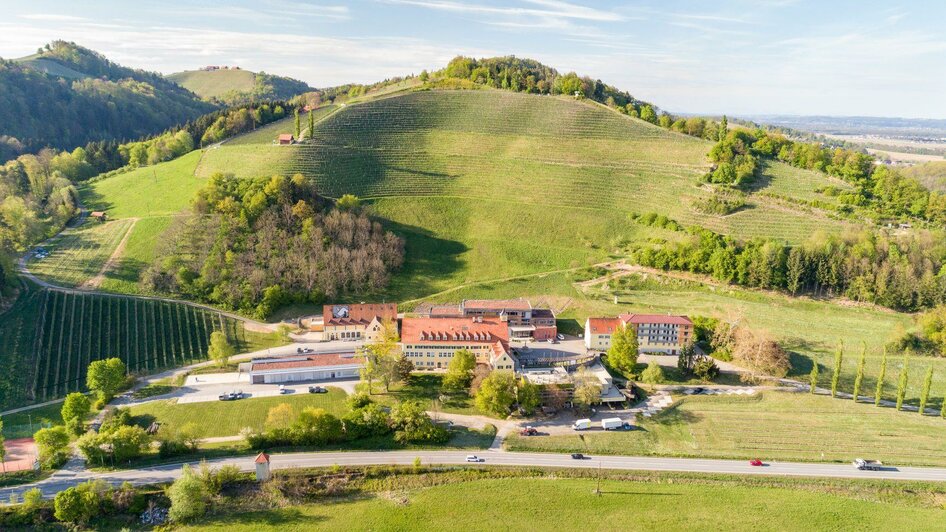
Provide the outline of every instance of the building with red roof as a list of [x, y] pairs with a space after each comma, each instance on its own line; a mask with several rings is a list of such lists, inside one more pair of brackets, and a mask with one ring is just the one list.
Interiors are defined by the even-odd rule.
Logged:
[[687, 345], [694, 341], [693, 323], [687, 316], [654, 314], [622, 314], [615, 318], [588, 318], [585, 327], [585, 344], [587, 349], [605, 351], [610, 347], [612, 334], [620, 328], [630, 326], [635, 328], [638, 339], [638, 348], [640, 353], [660, 353], [676, 355]]
[[414, 365], [417, 369], [429, 369], [446, 368], [456, 352], [462, 349], [470, 350], [476, 357], [478, 363], [489, 365], [492, 369], [513, 370], [518, 369], [518, 361], [508, 346], [509, 336], [509, 328], [507, 324], [497, 319], [477, 317], [445, 317], [439, 318], [418, 317], [403, 319], [401, 327], [401, 342], [404, 354]]
[[494, 319], [507, 323], [509, 330], [509, 338], [513, 340], [535, 340], [539, 341], [555, 338], [557, 334], [556, 318], [551, 309], [534, 307], [529, 300], [520, 298], [516, 299], [478, 299], [464, 300], [458, 304], [435, 304], [421, 305], [415, 312], [419, 315], [432, 318], [459, 317], [478, 317]]
[[323, 310], [323, 340], [363, 340], [373, 341], [381, 330], [385, 321], [396, 322], [398, 315], [397, 304], [393, 303], [363, 304], [342, 304], [324, 305]]

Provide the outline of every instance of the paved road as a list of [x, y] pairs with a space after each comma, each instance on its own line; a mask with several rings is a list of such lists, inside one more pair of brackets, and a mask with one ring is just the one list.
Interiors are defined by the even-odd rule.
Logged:
[[[491, 451], [479, 451], [478, 455], [485, 459], [482, 465], [597, 468], [625, 470], [713, 473], [743, 475], [766, 475], [864, 479], [946, 481], [946, 468], [889, 467], [882, 471], [858, 471], [848, 464], [832, 464], [773, 462], [761, 467], [750, 466], [747, 461], [700, 459], [612, 456], [603, 456], [577, 461], [567, 455], [540, 453], [522, 453]], [[463, 465], [468, 452], [460, 451], [379, 451], [375, 452], [327, 452], [272, 454], [272, 469], [284, 469], [304, 467], [325, 467], [335, 465], [411, 465], [418, 456], [423, 464]], [[47, 498], [75, 484], [92, 479], [102, 479], [116, 486], [125, 481], [138, 485], [171, 481], [180, 475], [181, 464], [174, 464], [123, 471], [96, 473], [85, 471], [64, 471], [36, 484]], [[235, 465], [246, 471], [254, 470], [253, 456], [209, 460], [215, 466], [230, 464]], [[0, 489], [0, 501], [8, 501], [11, 493], [21, 494], [32, 485]]]

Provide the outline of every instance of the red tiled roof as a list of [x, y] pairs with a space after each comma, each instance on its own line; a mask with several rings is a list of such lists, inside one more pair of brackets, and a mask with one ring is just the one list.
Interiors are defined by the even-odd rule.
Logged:
[[532, 307], [530, 301], [523, 299], [512, 299], [500, 300], [480, 299], [478, 300], [464, 300], [461, 305], [464, 309], [481, 310], [530, 310]]
[[283, 140], [290, 141], [294, 138], [292, 134], [281, 134], [278, 136], [278, 140], [283, 141]]
[[402, 319], [401, 338], [403, 343], [480, 343], [500, 341], [504, 342], [508, 341], [508, 329], [507, 324], [494, 319], [485, 319], [478, 321], [469, 317], [457, 318], [450, 317], [446, 318], [406, 318]]
[[592, 334], [612, 334], [622, 323], [620, 319], [616, 318], [588, 318], [588, 327]]
[[[323, 319], [325, 325], [368, 325], [373, 319], [378, 318], [380, 321], [397, 319], [397, 303], [383, 303], [381, 304], [354, 304], [324, 305], [323, 310]], [[343, 307], [347, 309], [348, 317], [335, 317], [332, 309], [339, 309]]]
[[286, 369], [293, 369], [311, 367], [324, 367], [342, 365], [361, 364], [364, 358], [350, 353], [336, 354], [338, 353], [327, 353], [325, 354], [316, 354], [303, 357], [295, 357], [279, 360], [253, 362], [251, 371], [268, 371]]
[[688, 325], [693, 325], [692, 321], [686, 316], [680, 316], [656, 314], [623, 314], [618, 317], [622, 323], [647, 324], [665, 324]]
[[256, 458], [254, 462], [258, 464], [265, 463], [269, 463], [270, 459], [269, 455], [263, 452], [261, 452]]

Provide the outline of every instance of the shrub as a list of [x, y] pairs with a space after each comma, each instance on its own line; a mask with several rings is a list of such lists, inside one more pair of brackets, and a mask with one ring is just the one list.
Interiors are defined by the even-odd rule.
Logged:
[[648, 384], [662, 384], [665, 380], [665, 376], [662, 367], [658, 364], [656, 360], [651, 360], [646, 369], [641, 373], [641, 381]]
[[69, 456], [69, 434], [66, 428], [62, 426], [41, 429], [35, 433], [34, 439], [38, 449], [39, 459], [44, 469], [54, 469], [66, 461]]
[[108, 485], [102, 480], [95, 480], [86, 482], [59, 492], [54, 499], [55, 516], [59, 521], [81, 524], [86, 523], [93, 518], [103, 514], [103, 504], [105, 500], [105, 496], [109, 491]]
[[704, 381], [710, 381], [718, 377], [720, 371], [718, 366], [712, 358], [704, 357], [695, 364], [692, 372], [699, 378]]
[[209, 495], [204, 484], [194, 472], [190, 466], [185, 465], [182, 470], [182, 474], [167, 490], [167, 495], [171, 502], [171, 507], [169, 511], [169, 517], [172, 521], [183, 523], [204, 515], [208, 506]]

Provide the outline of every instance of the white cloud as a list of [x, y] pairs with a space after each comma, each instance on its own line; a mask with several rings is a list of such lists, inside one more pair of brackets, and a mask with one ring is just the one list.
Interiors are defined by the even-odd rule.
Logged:
[[419, 7], [436, 10], [460, 13], [488, 15], [495, 15], [520, 18], [535, 16], [549, 18], [609, 22], [614, 22], [624, 20], [623, 16], [616, 13], [578, 5], [566, 2], [551, 0], [525, 0], [526, 3], [537, 7], [517, 7], [470, 3], [448, 0], [379, 0], [384, 3]]

